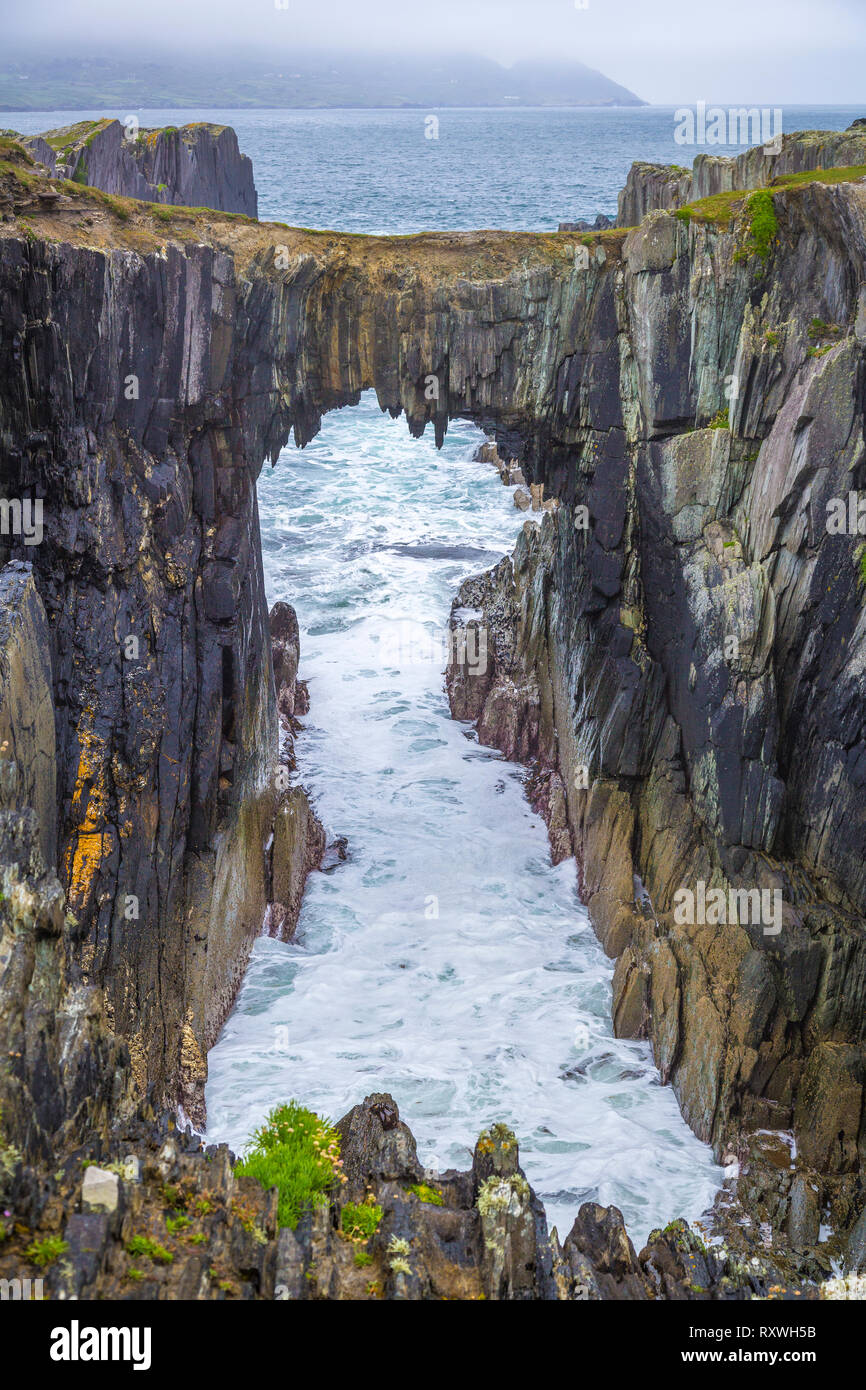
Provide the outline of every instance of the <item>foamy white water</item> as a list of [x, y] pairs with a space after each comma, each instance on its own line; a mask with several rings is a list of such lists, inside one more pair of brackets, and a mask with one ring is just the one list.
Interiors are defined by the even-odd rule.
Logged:
[[636, 1242], [675, 1216], [698, 1217], [712, 1199], [722, 1172], [682, 1120], [672, 1090], [661, 1086], [647, 1045], [614, 1039], [610, 1022], [611, 970], [577, 897], [574, 861], [551, 867], [545, 826], [523, 798], [523, 769], [478, 744], [470, 727], [451, 721], [444, 686], [444, 643], [451, 600], [462, 578], [488, 567], [512, 548], [522, 520], [493, 468], [470, 461], [481, 435], [468, 424], [454, 424], [440, 453], [429, 436], [415, 442], [367, 396], [359, 407], [327, 416], [322, 433], [305, 451], [285, 450], [275, 470], [263, 473], [259, 493], [269, 599], [291, 601], [301, 624], [301, 675], [309, 680], [312, 708], [296, 747], [303, 778], [330, 836], [348, 836], [349, 861], [309, 879], [295, 944], [258, 941], [238, 1003], [209, 1059], [208, 1136], [239, 1149], [270, 1107], [292, 1097], [335, 1119], [371, 1091], [391, 1091], [418, 1141], [420, 1158], [431, 1167], [467, 1166], [479, 1130], [505, 1120], [518, 1134], [523, 1165], [563, 1238], [583, 1200], [618, 1205]]

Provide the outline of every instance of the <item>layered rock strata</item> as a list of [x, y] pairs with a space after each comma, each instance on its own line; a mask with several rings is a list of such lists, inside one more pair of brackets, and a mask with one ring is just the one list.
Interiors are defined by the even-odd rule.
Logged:
[[[691, 170], [679, 165], [658, 165], [645, 162], [634, 162], [619, 196], [616, 225], [623, 227], [637, 226], [652, 211], [678, 209], [696, 200], [735, 190], [759, 189], [789, 176], [836, 168], [866, 167], [866, 130], [858, 120], [846, 131], [811, 131], [786, 134], [775, 133], [772, 119], [766, 132], [774, 136], [764, 144], [752, 146], [733, 158], [702, 152], [695, 157]], [[737, 118], [739, 131], [739, 112], [732, 112], [729, 119]], [[744, 130], [753, 129], [746, 120]]]
[[233, 128], [200, 121], [178, 128], [144, 129], [132, 120], [126, 126], [115, 120], [84, 121], [35, 136], [14, 136], [51, 175], [94, 187], [107, 193], [164, 204], [206, 207], [257, 218], [257, 199], [251, 159], [240, 152]]
[[[306, 233], [179, 210], [168, 223], [129, 199], [111, 207], [74, 183], [34, 181], [24, 158], [0, 160], [0, 282], [8, 323], [0, 348], [0, 444], [9, 494], [45, 500], [46, 537], [32, 555], [6, 536], [8, 557], [29, 560], [47, 614], [58, 728], [59, 872], [75, 923], [67, 944], [81, 979], [104, 989], [111, 1024], [130, 1045], [137, 1088], [189, 1104], [199, 1092], [204, 1053], [225, 1013], [269, 898], [266, 859], [274, 812], [277, 713], [258, 540], [254, 483], [263, 459], [314, 435], [324, 414], [375, 387], [381, 406], [442, 438], [452, 416], [474, 419], [555, 507], [473, 599], [497, 637], [488, 689], [454, 673], [455, 713], [482, 720], [483, 736], [541, 764], [538, 796], [556, 818], [560, 849], [575, 847], [591, 917], [617, 968], [613, 1009], [620, 1033], [651, 1038], [661, 1074], [675, 1086], [688, 1122], [722, 1154], [763, 1128], [795, 1134], [802, 1176], [840, 1232], [853, 1226], [863, 1206], [860, 1166], [864, 1146], [863, 609], [859, 534], [827, 530], [828, 505], [862, 483], [866, 252], [866, 191], [858, 176], [813, 179], [773, 194], [773, 227], [757, 229], [743, 199], [683, 220], [657, 212], [637, 230], [596, 233], [588, 249], [567, 234], [438, 234], [394, 240]], [[781, 923], [676, 921], [676, 894], [699, 887], [781, 896]], [[794, 1195], [767, 1196], [777, 1228], [793, 1220]], [[130, 894], [141, 915], [119, 923]]]

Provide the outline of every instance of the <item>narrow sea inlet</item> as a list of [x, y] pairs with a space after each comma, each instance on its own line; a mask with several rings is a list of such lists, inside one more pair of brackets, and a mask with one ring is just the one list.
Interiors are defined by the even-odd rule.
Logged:
[[492, 565], [511, 550], [523, 520], [493, 467], [471, 461], [482, 435], [467, 423], [455, 422], [440, 452], [429, 435], [412, 441], [403, 421], [383, 416], [371, 394], [356, 407], [327, 416], [321, 435], [302, 452], [289, 447], [259, 482], [268, 599], [293, 603], [301, 626], [301, 675], [310, 682], [311, 710], [295, 746], [302, 775], [330, 837], [348, 837], [348, 861], [308, 881], [296, 940], [291, 946], [261, 938], [233, 1013], [209, 1057], [208, 1138], [239, 1149], [270, 1107], [291, 1097], [334, 1119], [373, 1091], [391, 1091], [418, 1141], [421, 1161], [434, 1168], [466, 1167], [480, 1128], [500, 1120], [516, 1129], [525, 1170], [563, 1238], [584, 1200], [619, 1206], [635, 1244], [674, 1216], [699, 1217], [713, 1197], [722, 1173], [684, 1122], [671, 1089], [662, 1087], [647, 1045], [613, 1038], [610, 1020], [612, 963], [604, 956], [577, 895], [574, 860], [551, 867], [545, 825], [524, 800], [523, 769], [478, 744], [471, 728], [451, 720], [443, 680], [449, 607], [461, 580]]

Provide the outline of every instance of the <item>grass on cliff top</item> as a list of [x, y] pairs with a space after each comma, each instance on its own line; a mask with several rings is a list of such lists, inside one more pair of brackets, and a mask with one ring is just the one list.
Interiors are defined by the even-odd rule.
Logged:
[[73, 146], [82, 142], [89, 143], [99, 131], [107, 126], [110, 122], [110, 118], [103, 118], [98, 120], [86, 119], [69, 126], [51, 130], [43, 134], [42, 138], [58, 153], [64, 152]]
[[272, 1110], [261, 1127], [254, 1132], [243, 1158], [234, 1169], [235, 1175], [255, 1177], [265, 1189], [277, 1187], [279, 1192], [278, 1225], [295, 1229], [302, 1214], [317, 1205], [328, 1205], [339, 1184], [343, 1181], [339, 1137], [329, 1122], [293, 1101]]
[[[866, 166], [859, 165], [778, 176], [767, 189], [747, 190], [734, 190], [713, 195], [684, 205], [673, 214], [685, 222], [713, 223], [727, 225], [736, 215], [741, 205], [747, 202], [751, 205], [757, 196], [763, 194], [765, 200], [772, 201], [772, 191], [800, 187], [813, 183], [834, 184], [858, 181], [866, 176]], [[765, 207], [766, 203], [760, 203], [756, 207]]]

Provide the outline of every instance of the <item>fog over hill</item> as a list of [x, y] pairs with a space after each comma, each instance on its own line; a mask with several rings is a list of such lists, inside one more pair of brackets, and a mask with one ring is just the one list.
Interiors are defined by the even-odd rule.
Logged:
[[116, 52], [98, 55], [33, 49], [0, 59], [0, 110], [85, 109], [107, 106], [192, 108], [217, 104], [222, 108], [423, 107], [595, 106], [644, 104], [640, 97], [584, 63], [523, 60], [507, 68], [488, 58], [469, 55], [425, 56], [319, 53], [281, 53], [265, 56], [214, 54], [203, 57]]

